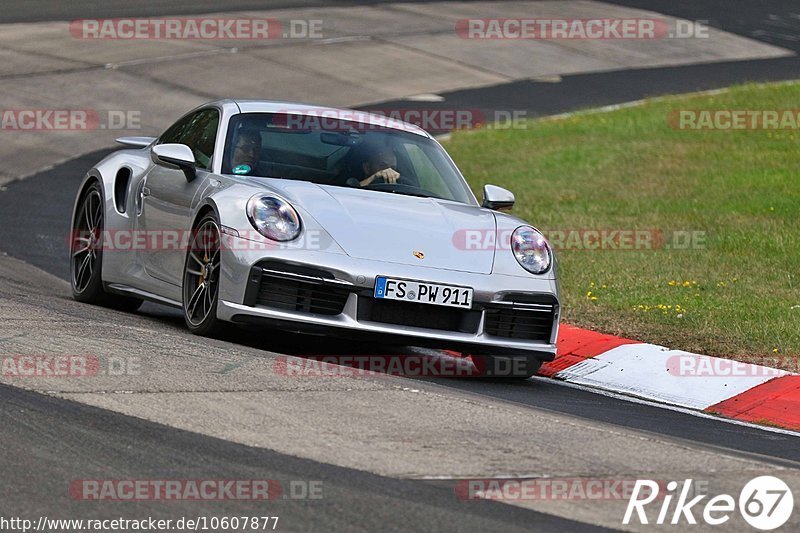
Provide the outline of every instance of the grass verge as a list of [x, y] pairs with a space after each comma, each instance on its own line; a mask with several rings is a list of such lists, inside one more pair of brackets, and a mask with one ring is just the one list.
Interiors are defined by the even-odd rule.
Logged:
[[[575, 325], [695, 352], [732, 357], [800, 356], [800, 129], [768, 130], [684, 130], [670, 125], [669, 118], [678, 110], [795, 110], [800, 100], [800, 84], [740, 85], [720, 94], [677, 96], [646, 101], [643, 105], [599, 113], [587, 112], [564, 118], [528, 121], [523, 128], [455, 132], [445, 144], [480, 199], [482, 184], [493, 183], [513, 190], [518, 201], [513, 213], [527, 220], [558, 241], [565, 321]], [[655, 236], [652, 246], [636, 249], [591, 249], [591, 230], [627, 230]]]

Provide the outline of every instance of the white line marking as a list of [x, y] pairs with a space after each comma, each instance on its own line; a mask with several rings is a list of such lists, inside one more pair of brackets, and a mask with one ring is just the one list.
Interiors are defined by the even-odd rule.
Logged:
[[[602, 388], [656, 401], [664, 402], [687, 408], [702, 410], [745, 392], [768, 381], [787, 374], [783, 371], [746, 363], [737, 363], [735, 371], [729, 366], [726, 376], [721, 374], [725, 369], [724, 365], [731, 365], [730, 360], [686, 352], [646, 343], [635, 343], [619, 346], [558, 372], [555, 377], [569, 382]], [[691, 364], [687, 370], [682, 370], [685, 361]], [[702, 371], [696, 375], [690, 375], [697, 367]], [[721, 363], [722, 369], [718, 375], [715, 370]], [[709, 371], [707, 375], [702, 374], [703, 367]]]
[[608, 397], [633, 403], [655, 407], [690, 415], [701, 418], [709, 419], [730, 424], [748, 427], [774, 433], [798, 437], [800, 437], [800, 432], [786, 429], [760, 425], [739, 420], [721, 417], [700, 411], [684, 408], [614, 392], [595, 388], [541, 376], [535, 376], [530, 380], [542, 381], [548, 383], [552, 383], [597, 394]]

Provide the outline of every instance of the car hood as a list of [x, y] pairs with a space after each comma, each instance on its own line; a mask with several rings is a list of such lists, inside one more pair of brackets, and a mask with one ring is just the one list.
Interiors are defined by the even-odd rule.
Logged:
[[485, 274], [491, 273], [494, 259], [494, 249], [466, 249], [459, 237], [465, 231], [477, 231], [484, 234], [496, 232], [496, 222], [493, 212], [477, 207], [449, 201], [343, 187], [320, 185], [301, 181], [269, 179], [269, 186], [299, 208], [309, 213], [349, 256], [356, 258]]

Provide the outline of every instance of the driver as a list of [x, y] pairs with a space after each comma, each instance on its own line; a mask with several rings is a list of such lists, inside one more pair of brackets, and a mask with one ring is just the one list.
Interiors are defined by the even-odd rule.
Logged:
[[247, 129], [239, 132], [233, 151], [231, 159], [231, 168], [233, 174], [242, 175], [254, 175], [257, 167], [260, 161], [262, 145], [260, 131], [253, 129]]
[[393, 151], [390, 147], [383, 144], [370, 144], [362, 147], [362, 160], [360, 168], [362, 174], [358, 179], [360, 186], [364, 187], [370, 185], [376, 180], [383, 180], [383, 183], [392, 184], [397, 183], [400, 173], [395, 170], [397, 164], [397, 160]]

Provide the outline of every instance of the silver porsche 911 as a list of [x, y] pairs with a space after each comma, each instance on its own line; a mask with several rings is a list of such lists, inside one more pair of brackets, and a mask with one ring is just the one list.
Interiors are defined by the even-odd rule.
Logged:
[[[159, 137], [128, 137], [117, 140], [130, 148], [110, 154], [87, 173], [78, 190], [72, 220], [70, 266], [73, 295], [77, 300], [135, 311], [144, 299], [182, 309], [188, 329], [200, 335], [212, 335], [227, 323], [318, 334], [364, 337], [385, 343], [455, 349], [494, 362], [514, 358], [515, 377], [529, 376], [555, 355], [560, 307], [555, 256], [539, 230], [504, 212], [515, 203], [512, 192], [486, 184], [480, 204], [449, 156], [437, 141], [420, 128], [382, 116], [347, 110], [265, 101], [222, 100], [199, 107], [178, 120]], [[498, 365], [485, 364], [484, 374], [499, 376]]]

